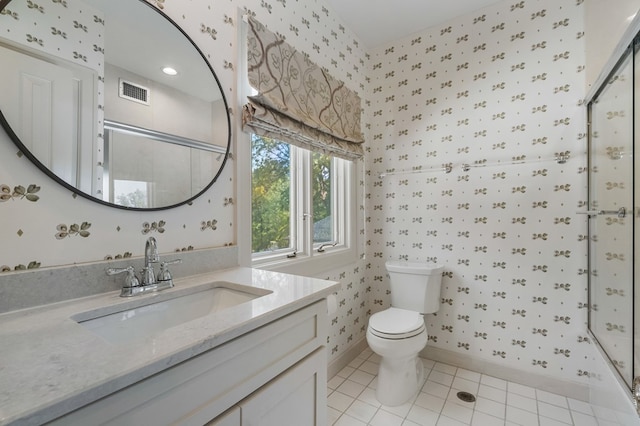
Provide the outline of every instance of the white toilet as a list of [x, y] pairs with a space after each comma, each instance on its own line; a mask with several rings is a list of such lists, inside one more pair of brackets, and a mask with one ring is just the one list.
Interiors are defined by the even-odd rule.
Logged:
[[441, 284], [443, 266], [416, 262], [388, 261], [385, 265], [390, 277], [391, 295], [391, 307], [385, 310], [372, 315], [369, 321], [366, 337], [369, 347], [377, 354], [381, 356], [376, 393], [377, 398], [382, 405], [395, 406], [403, 404], [416, 394], [424, 379], [423, 365], [417, 354], [427, 345], [428, 337], [423, 314], [434, 313], [439, 309]]

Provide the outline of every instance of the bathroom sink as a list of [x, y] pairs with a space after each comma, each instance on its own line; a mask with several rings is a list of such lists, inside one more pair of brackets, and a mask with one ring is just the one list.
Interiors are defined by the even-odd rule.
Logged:
[[123, 304], [74, 315], [72, 319], [89, 331], [112, 343], [123, 343], [135, 340], [143, 340], [165, 330], [213, 313], [247, 302], [270, 293], [272, 291], [225, 282], [215, 282], [169, 293], [159, 293]]

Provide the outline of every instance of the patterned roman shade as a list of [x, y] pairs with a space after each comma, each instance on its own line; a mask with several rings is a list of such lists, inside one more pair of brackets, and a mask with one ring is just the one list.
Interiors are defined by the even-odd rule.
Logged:
[[264, 25], [249, 17], [247, 38], [248, 76], [250, 85], [258, 91], [258, 95], [248, 97], [249, 101], [243, 108], [243, 130], [290, 143], [296, 146], [350, 160], [354, 160], [363, 156], [363, 137], [360, 126], [361, 100], [356, 93], [345, 87], [344, 83], [332, 77], [324, 70], [309, 60], [307, 56], [293, 48], [279, 36], [266, 29]]

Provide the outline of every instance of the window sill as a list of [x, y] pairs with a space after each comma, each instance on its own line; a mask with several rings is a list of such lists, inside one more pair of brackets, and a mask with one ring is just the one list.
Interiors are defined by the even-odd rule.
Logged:
[[318, 253], [314, 252], [313, 256], [309, 256], [299, 255], [295, 258], [290, 259], [282, 258], [275, 260], [271, 259], [255, 260], [252, 263], [252, 267], [260, 269], [306, 276], [315, 277], [338, 268], [353, 264], [357, 261], [357, 251], [354, 249], [337, 249], [331, 250], [327, 249], [325, 253]]

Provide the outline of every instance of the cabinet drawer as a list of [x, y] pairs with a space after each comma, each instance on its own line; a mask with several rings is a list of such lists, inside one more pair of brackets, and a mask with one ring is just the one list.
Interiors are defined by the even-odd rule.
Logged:
[[209, 351], [146, 379], [56, 420], [51, 424], [66, 425], [108, 424], [117, 426], [146, 424], [163, 425], [174, 424], [201, 425], [219, 415], [239, 401], [324, 344], [326, 333], [326, 302], [323, 300], [259, 328]]

